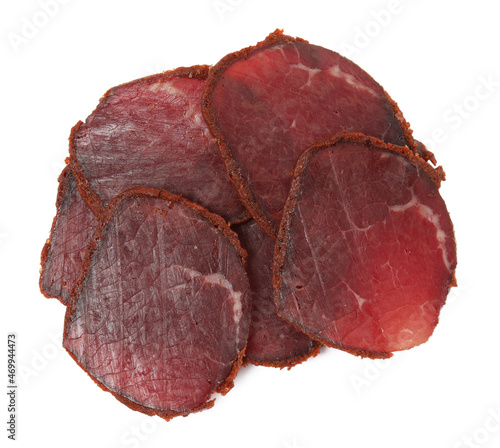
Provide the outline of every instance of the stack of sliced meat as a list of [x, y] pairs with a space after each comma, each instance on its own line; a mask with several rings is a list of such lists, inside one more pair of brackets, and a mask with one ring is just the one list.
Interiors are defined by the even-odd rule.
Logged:
[[227, 393], [242, 362], [288, 368], [316, 355], [322, 344], [371, 358], [391, 356], [391, 352], [411, 348], [424, 342], [431, 336], [450, 287], [455, 285], [456, 249], [451, 220], [438, 190], [445, 173], [434, 166], [434, 156], [412, 138], [411, 129], [394, 101], [367, 73], [339, 54], [288, 36], [277, 30], [256, 46], [225, 56], [215, 67], [201, 66], [182, 68], [124, 84], [108, 91], [85, 123], [79, 122], [71, 131], [69, 161], [59, 179], [57, 210], [50, 236], [42, 251], [41, 293], [67, 304], [63, 345], [80, 366], [103, 388], [133, 409], [168, 419], [213, 406], [213, 393]]

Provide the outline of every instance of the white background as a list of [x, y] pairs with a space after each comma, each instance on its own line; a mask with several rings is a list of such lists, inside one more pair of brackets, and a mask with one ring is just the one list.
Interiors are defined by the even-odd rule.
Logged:
[[[142, 1], [53, 0], [50, 15], [44, 12], [43, 0], [3, 1], [0, 12], [1, 90], [0, 117], [1, 152], [0, 165], [0, 251], [1, 299], [0, 384], [6, 384], [7, 332], [18, 332], [18, 447], [192, 447], [352, 447], [419, 448], [500, 447], [500, 327], [498, 206], [500, 149], [498, 134], [500, 111], [499, 9], [495, 1], [378, 0], [374, 1], [274, 1], [252, 0]], [[98, 388], [60, 346], [65, 308], [56, 299], [46, 300], [38, 290], [39, 257], [55, 212], [57, 178], [67, 154], [70, 127], [90, 114], [107, 88], [154, 72], [196, 64], [214, 64], [227, 53], [256, 43], [276, 28], [345, 54], [374, 77], [400, 105], [417, 138], [426, 142], [446, 171], [447, 179], [441, 189], [455, 225], [459, 259], [457, 278], [460, 286], [454, 289], [442, 311], [440, 323], [429, 342], [384, 362], [364, 360], [334, 349], [324, 349], [319, 356], [289, 371], [253, 366], [241, 370], [229, 395], [218, 398], [213, 409], [169, 422], [135, 413]], [[7, 447], [7, 405], [2, 391], [0, 444]]]

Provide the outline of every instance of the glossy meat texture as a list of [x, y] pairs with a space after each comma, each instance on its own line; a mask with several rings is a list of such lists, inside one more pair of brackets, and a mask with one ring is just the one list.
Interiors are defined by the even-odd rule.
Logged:
[[50, 235], [42, 251], [40, 282], [40, 289], [47, 298], [57, 298], [63, 303], [67, 302], [74, 282], [80, 274], [85, 253], [89, 242], [97, 226], [97, 219], [78, 192], [73, 174], [70, 168], [66, 166], [59, 178], [59, 187], [56, 205], [57, 209]]
[[411, 132], [400, 111], [378, 83], [351, 61], [330, 50], [274, 32], [259, 45], [226, 56], [211, 70], [203, 100], [203, 113], [215, 137], [229, 173], [238, 187], [242, 199], [252, 215], [269, 234], [274, 236], [290, 184], [290, 173], [302, 151], [316, 141], [343, 131], [355, 131], [370, 135], [394, 144], [414, 146]]
[[235, 227], [243, 247], [248, 251], [247, 271], [251, 289], [252, 306], [250, 330], [245, 360], [253, 364], [280, 367], [290, 367], [305, 360], [311, 356], [315, 356], [319, 350], [320, 344], [313, 340], [303, 333], [296, 330], [293, 326], [277, 315], [272, 294], [272, 264], [274, 245], [274, 240], [267, 235], [254, 220]]
[[93, 257], [85, 260], [84, 269], [68, 305], [65, 324], [64, 347], [101, 387], [112, 392], [118, 399], [133, 409], [167, 419], [213, 406], [213, 392], [226, 393], [232, 386], [232, 380], [241, 363], [248, 335], [250, 315], [248, 282], [243, 265], [245, 256], [236, 236], [222, 219], [176, 196], [156, 190], [140, 189], [139, 194], [128, 192], [110, 205], [116, 212], [108, 217], [107, 227], [96, 233], [91, 243]]
[[229, 220], [239, 221], [245, 211], [226, 173], [215, 144], [201, 114], [201, 98], [208, 69], [205, 65], [189, 68], [183, 68], [137, 80], [111, 89], [101, 100], [95, 111], [87, 118], [86, 122], [76, 127], [72, 138], [71, 157], [79, 182], [90, 190], [86, 196], [91, 206], [99, 210], [110, 202], [113, 197], [128, 188], [138, 186], [161, 188], [180, 194]]
[[296, 176], [284, 211], [274, 263], [275, 300], [279, 314], [325, 344], [364, 356], [387, 357], [393, 351], [409, 349], [428, 340], [438, 322], [438, 317], [450, 287], [455, 284], [456, 250], [452, 224], [446, 206], [437, 189], [442, 173], [432, 168], [403, 148], [397, 148], [363, 137], [357, 143], [343, 141], [314, 147], [304, 153], [297, 163]]

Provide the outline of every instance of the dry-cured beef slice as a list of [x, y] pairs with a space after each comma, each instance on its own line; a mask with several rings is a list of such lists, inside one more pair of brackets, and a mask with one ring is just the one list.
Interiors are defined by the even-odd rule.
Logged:
[[273, 262], [274, 298], [279, 314], [305, 332], [325, 344], [364, 356], [387, 357], [394, 351], [408, 349], [426, 341], [433, 332], [450, 287], [455, 285], [456, 249], [452, 224], [445, 204], [438, 191], [439, 184], [444, 175], [442, 170], [433, 168], [406, 148], [396, 147], [356, 133], [336, 137], [313, 146], [304, 152], [297, 162], [290, 192], [283, 213]]
[[162, 190], [134, 188], [125, 192], [112, 202], [103, 222], [93, 237], [81, 276], [76, 282], [68, 305], [65, 322], [64, 346], [76, 361], [98, 384], [132, 409], [167, 419], [213, 406], [213, 392], [226, 393], [232, 386], [232, 381], [242, 361], [249, 330], [250, 313], [248, 280], [244, 268], [245, 254], [236, 235], [220, 217], [180, 197]]
[[235, 227], [243, 247], [248, 251], [247, 272], [251, 289], [252, 305], [250, 331], [244, 360], [253, 364], [277, 367], [291, 367], [318, 353], [320, 344], [295, 328], [277, 315], [273, 299], [272, 266], [274, 242], [254, 220]]
[[290, 183], [290, 174], [300, 153], [318, 140], [342, 131], [361, 132], [397, 145], [407, 145], [414, 151], [415, 145], [409, 127], [398, 108], [378, 83], [351, 61], [332, 51], [282, 34], [277, 30], [256, 46], [228, 55], [211, 69], [203, 99], [203, 113], [216, 139], [227, 169], [245, 205], [262, 227], [273, 237], [279, 222], [279, 214], [286, 199]]
[[54, 219], [50, 235], [42, 251], [40, 279], [40, 290], [48, 298], [57, 298], [63, 303], [67, 302], [73, 284], [80, 274], [85, 253], [88, 244], [97, 226], [97, 219], [78, 192], [72, 171], [69, 167], [65, 167], [59, 178], [59, 186], [56, 204], [57, 212]]
[[95, 110], [84, 123], [79, 123], [73, 131], [70, 151], [72, 164], [84, 197], [94, 209], [101, 210], [118, 194], [130, 187], [140, 186], [166, 189], [187, 198], [220, 215], [229, 221], [242, 221], [245, 211], [228, 177], [215, 144], [201, 113], [201, 98], [208, 70], [207, 66], [195, 66], [154, 75], [112, 88], [103, 97]]

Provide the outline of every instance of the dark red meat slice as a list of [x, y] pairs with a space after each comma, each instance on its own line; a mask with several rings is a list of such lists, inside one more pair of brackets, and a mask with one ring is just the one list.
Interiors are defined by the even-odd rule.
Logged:
[[330, 139], [310, 148], [298, 160], [290, 193], [284, 210], [276, 247], [274, 263], [275, 302], [280, 315], [323, 343], [364, 356], [386, 357], [393, 351], [408, 349], [426, 341], [433, 332], [450, 287], [455, 284], [456, 250], [452, 224], [447, 210], [437, 188], [444, 175], [440, 169], [435, 170], [406, 148], [400, 148], [357, 134], [351, 134]]
[[246, 351], [245, 360], [253, 364], [277, 367], [290, 367], [297, 364], [318, 353], [320, 345], [285, 321], [277, 315], [272, 294], [272, 266], [274, 242], [260, 227], [254, 220], [235, 227], [243, 247], [248, 251], [247, 271], [251, 289], [252, 305], [250, 331]]
[[232, 386], [232, 380], [241, 363], [248, 335], [250, 315], [248, 282], [243, 265], [245, 254], [238, 241], [223, 219], [180, 197], [160, 190], [146, 189], [131, 189], [112, 202], [103, 227], [99, 227], [90, 244], [91, 257], [85, 258], [82, 276], [77, 281], [68, 305], [65, 322], [64, 347], [103, 389], [107, 390], [131, 408], [168, 419], [213, 406], [213, 392], [226, 393]]
[[42, 251], [40, 283], [40, 288], [44, 296], [57, 298], [63, 303], [67, 302], [73, 284], [80, 274], [85, 253], [88, 244], [97, 226], [97, 219], [78, 192], [71, 169], [66, 166], [59, 178], [59, 186], [56, 204], [57, 213], [54, 219], [50, 235]]
[[74, 129], [70, 151], [71, 159], [80, 188], [86, 188], [85, 198], [98, 213], [116, 195], [128, 188], [136, 186], [163, 188], [184, 196], [229, 220], [242, 221], [245, 211], [226, 173], [215, 143], [204, 121], [201, 111], [201, 98], [208, 70], [205, 65], [189, 68], [183, 68], [137, 80], [111, 89], [104, 95], [96, 109], [83, 124], [79, 123]]
[[226, 56], [211, 70], [203, 98], [203, 112], [213, 134], [217, 138], [221, 155], [245, 205], [262, 227], [273, 237], [290, 184], [290, 174], [300, 153], [316, 141], [342, 131], [356, 131], [382, 139], [393, 144], [415, 146], [409, 127], [397, 106], [378, 83], [352, 62], [334, 52], [285, 35], [277, 31], [257, 45]]

